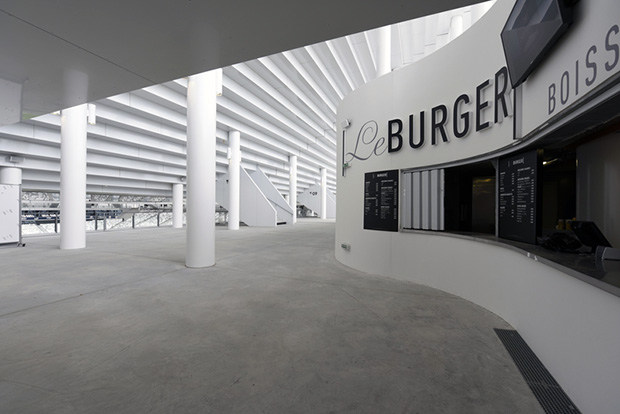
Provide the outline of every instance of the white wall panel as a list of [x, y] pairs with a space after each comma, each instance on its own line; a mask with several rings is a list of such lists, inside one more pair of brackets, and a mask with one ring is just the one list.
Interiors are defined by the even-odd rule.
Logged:
[[[269, 227], [273, 227], [277, 226], [277, 213], [276, 209], [244, 168], [240, 168], [240, 203], [239, 220], [250, 226]], [[216, 203], [227, 209], [228, 197], [229, 186], [228, 185], [228, 174], [224, 174], [216, 180]]]
[[412, 175], [412, 212], [413, 217], [412, 222], [414, 229], [422, 229], [422, 189], [421, 172], [413, 172]]
[[248, 174], [254, 182], [265, 196], [271, 203], [276, 210], [277, 214], [277, 222], [285, 222], [289, 224], [293, 224], [293, 214], [296, 214], [281, 194], [271, 182], [267, 176], [259, 169], [258, 169]]
[[[314, 212], [320, 213], [321, 207], [321, 188], [319, 184], [313, 184], [298, 195], [297, 203], [305, 206]], [[327, 205], [327, 218], [332, 219], [336, 218], [336, 198], [328, 188]]]
[[16, 185], [0, 184], [0, 244], [17, 243], [21, 242], [21, 233], [20, 229], [21, 225], [21, 214], [20, 205], [21, 201], [20, 192], [20, 186]]

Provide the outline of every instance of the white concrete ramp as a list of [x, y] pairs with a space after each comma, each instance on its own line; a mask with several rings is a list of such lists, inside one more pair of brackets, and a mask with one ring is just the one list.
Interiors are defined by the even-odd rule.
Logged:
[[[321, 206], [321, 186], [317, 184], [314, 184], [297, 196], [297, 203], [305, 206], [309, 209], [320, 214]], [[327, 212], [326, 219], [336, 219], [336, 196], [327, 188]]]
[[259, 169], [248, 173], [252, 179], [257, 185], [276, 210], [277, 214], [277, 221], [280, 223], [285, 222], [288, 224], [292, 224], [294, 211], [274, 185], [271, 182], [267, 176]]
[[[277, 226], [277, 214], [276, 209], [265, 195], [257, 184], [243, 167], [240, 167], [240, 204], [239, 219], [249, 226], [272, 227]], [[216, 186], [216, 202], [224, 208], [228, 208], [229, 193], [228, 174], [225, 174], [217, 179]]]

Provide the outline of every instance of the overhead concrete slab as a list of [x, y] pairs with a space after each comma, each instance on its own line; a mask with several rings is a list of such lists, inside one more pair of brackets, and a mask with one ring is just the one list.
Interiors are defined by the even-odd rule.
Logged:
[[136, 0], [129, 2], [97, 2], [78, 0], [36, 1], [4, 0], [0, 6], [0, 77], [23, 87], [22, 112], [18, 118], [35, 116], [133, 90], [287, 50], [386, 25], [477, 3], [480, 0], [446, 0], [401, 2], [393, 5], [367, 0], [312, 1], [301, 4], [284, 0], [276, 0], [265, 3], [247, 0], [237, 1], [192, 1]]

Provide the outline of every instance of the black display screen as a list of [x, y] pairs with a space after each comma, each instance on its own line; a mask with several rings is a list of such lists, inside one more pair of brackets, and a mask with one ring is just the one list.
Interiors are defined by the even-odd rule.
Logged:
[[536, 244], [536, 238], [540, 231], [540, 224], [537, 216], [539, 197], [539, 187], [538, 183], [539, 177], [539, 158], [537, 150], [500, 159], [498, 163], [498, 236], [502, 238], [534, 244]]
[[398, 231], [398, 192], [399, 170], [391, 170], [389, 171], [382, 171], [365, 173], [364, 192], [364, 229], [390, 231]]
[[547, 52], [567, 30], [572, 20], [573, 9], [562, 0], [517, 0], [505, 26], [501, 34], [502, 41], [513, 88], [521, 84], [544, 58]]

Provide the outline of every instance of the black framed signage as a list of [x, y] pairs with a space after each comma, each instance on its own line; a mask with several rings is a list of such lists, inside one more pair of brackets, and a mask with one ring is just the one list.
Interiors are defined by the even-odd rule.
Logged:
[[499, 237], [512, 240], [536, 244], [536, 238], [540, 231], [540, 221], [538, 217], [539, 191], [539, 154], [537, 149], [526, 153], [499, 159], [498, 164], [498, 223], [499, 227], [498, 232]]
[[364, 229], [388, 231], [398, 231], [398, 192], [399, 170], [390, 170], [388, 171], [382, 171], [365, 173], [364, 188]]
[[557, 0], [539, 1], [517, 0], [501, 33], [501, 38], [513, 88], [521, 84], [536, 68], [544, 59], [549, 51], [567, 30], [573, 21], [574, 1]]

